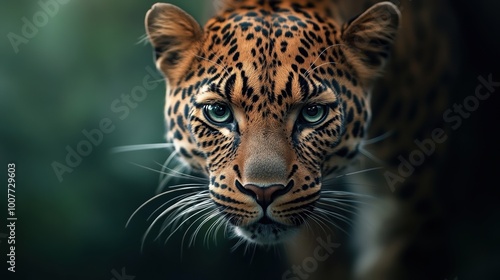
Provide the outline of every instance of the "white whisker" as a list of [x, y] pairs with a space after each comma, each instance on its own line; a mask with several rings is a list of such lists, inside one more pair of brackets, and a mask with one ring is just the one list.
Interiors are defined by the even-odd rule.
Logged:
[[331, 213], [320, 208], [316, 208], [316, 213], [319, 215], [324, 215], [326, 216], [325, 219], [336, 228], [343, 232], [347, 235], [350, 236], [350, 234], [341, 227], [338, 225], [333, 221], [329, 219], [327, 219], [327, 217], [331, 217], [342, 220], [334, 214], [337, 214], [335, 213]]
[[363, 198], [375, 200], [378, 199], [375, 197], [370, 195], [357, 193], [353, 192], [344, 191], [328, 190], [322, 190], [321, 192], [321, 196], [324, 197], [340, 197], [338, 196], [345, 197], [350, 197]]
[[198, 226], [195, 230], [193, 234], [191, 235], [190, 240], [188, 244], [188, 248], [195, 245], [196, 236], [203, 226], [203, 225], [213, 219], [217, 214], [217, 209], [213, 209], [213, 206], [211, 211], [202, 215], [191, 223], [191, 224], [185, 231], [181, 240], [181, 255], [182, 253], [184, 241], [191, 227], [193, 227], [199, 220], [203, 219], [203, 220]]
[[[326, 203], [319, 201], [316, 203], [319, 205], [323, 205], [323, 206], [337, 209], [341, 210], [341, 211], [349, 213], [355, 216], [359, 215], [359, 214], [355, 212], [339, 206], [337, 205], [347, 206], [345, 207], [350, 206], [350, 205], [340, 202], [329, 201], [335, 203]], [[322, 207], [322, 209], [326, 210], [328, 209], [326, 209]], [[357, 210], [357, 208], [354, 209]]]
[[[210, 200], [207, 200], [206, 194], [203, 194], [199, 196], [197, 195], [192, 197], [188, 197], [184, 198], [176, 203], [169, 208], [174, 211], [170, 213], [164, 221], [162, 227], [162, 231], [169, 227], [176, 228], [179, 222], [182, 218], [188, 214], [196, 211], [201, 208], [203, 208], [210, 205]], [[159, 235], [163, 234], [161, 231]]]
[[131, 162], [128, 162], [131, 164], [137, 166], [141, 168], [143, 168], [150, 171], [161, 174], [166, 174], [162, 172], [162, 171], [154, 169], [155, 168], [146, 167], [148, 166], [143, 166], [143, 165]]
[[[161, 165], [162, 167], [161, 171], [166, 173], [165, 167], [169, 167], [169, 166], [174, 159], [177, 161], [178, 160], [177, 157], [178, 154], [176, 150], [173, 150], [169, 156], [164, 163], [164, 164]], [[161, 191], [162, 183], [164, 180], [168, 175], [164, 174], [160, 174], [159, 183], [159, 189], [157, 189], [157, 193]], [[165, 182], [165, 186], [167, 183], [169, 182]], [[179, 165], [178, 163], [177, 165]]]
[[347, 206], [356, 210], [357, 210], [361, 209], [363, 205], [366, 206], [373, 206], [373, 204], [355, 200], [344, 199], [340, 198], [330, 197], [323, 197], [319, 199], [319, 201], [323, 201], [329, 203], [343, 203]]
[[[208, 213], [211, 215], [209, 215], [200, 223], [191, 236], [190, 241], [188, 247], [195, 246], [196, 238], [201, 229], [205, 224], [214, 219], [218, 214], [218, 210], [216, 209], [212, 209], [214, 210]], [[214, 208], [215, 206], [211, 207]], [[213, 221], [212, 224], [214, 223]]]
[[239, 247], [246, 242], [245, 241], [243, 238], [240, 238], [235, 245], [231, 248], [231, 252], [234, 253], [238, 247]]
[[384, 168], [382, 167], [374, 167], [376, 168], [371, 168], [354, 172], [349, 173], [337, 176], [335, 179], [341, 178], [342, 177], [355, 175], [360, 174], [377, 170], [380, 170]]
[[[162, 229], [158, 235], [158, 237], [163, 234], [164, 231], [172, 226], [175, 229], [170, 234], [167, 240], [188, 220], [200, 213], [201, 212], [197, 210], [205, 211], [204, 210], [212, 208], [213, 204], [209, 201], [203, 201], [199, 203], [195, 203], [198, 201], [195, 199], [191, 199], [187, 205], [179, 208], [176, 212], [171, 214], [176, 217], [171, 219], [167, 219], [162, 227]], [[186, 219], [179, 223], [180, 220], [187, 216], [189, 216]], [[194, 212], [196, 212], [195, 214], [191, 215], [186, 215]], [[183, 208], [185, 210], [178, 211]], [[193, 207], [188, 207], [193, 205]], [[187, 200], [189, 199], [184, 199]]]
[[171, 176], [183, 178], [196, 180], [200, 181], [201, 180], [205, 182], [208, 182], [208, 179], [203, 177], [197, 176], [182, 172], [183, 171], [172, 169], [170, 168], [161, 164], [162, 163], [155, 162], [155, 163], [163, 168], [163, 170], [167, 170], [166, 171], [162, 173], [167, 174]]
[[128, 220], [125, 227], [129, 227], [128, 226], [134, 216], [144, 207], [149, 203], [154, 200], [162, 196], [169, 194], [173, 192], [186, 190], [193, 189], [191, 190], [199, 189], [199, 187], [189, 187], [191, 188], [176, 189], [172, 190], [159, 194], [158, 194], [153, 197], [149, 199], [138, 207], [131, 215]]
[[352, 226], [352, 220], [346, 216], [339, 213], [322, 208], [317, 208], [318, 211], [321, 211], [326, 214], [339, 220], [344, 222], [349, 225]]
[[173, 143], [159, 143], [157, 144], [151, 144], [133, 145], [116, 147], [111, 149], [111, 153], [120, 153], [138, 151], [144, 150], [161, 149], [172, 149], [173, 147]]
[[[166, 215], [170, 213], [173, 210], [179, 207], [188, 207], [192, 204], [197, 202], [190, 197], [186, 197], [178, 201], [174, 204], [162, 212], [159, 216], [155, 218], [151, 224], [147, 229], [142, 239], [141, 251], [143, 248], [143, 246], [146, 239], [152, 229], [156, 223]], [[162, 231], [155, 240], [159, 237], [163, 231]], [[189, 201], [190, 202], [191, 203], [185, 203]], [[189, 200], [194, 200], [192, 201]]]
[[309, 72], [309, 71], [321, 56], [329, 49], [333, 47], [340, 46], [347, 46], [344, 44], [335, 44], [331, 45], [324, 49], [311, 64], [308, 70], [307, 72], [306, 70], [306, 73]]
[[[207, 230], [204, 236], [203, 240], [203, 244], [206, 244], [207, 247], [209, 247], [209, 243], [210, 235], [214, 230], [218, 228], [220, 224], [224, 222], [225, 218], [226, 217], [219, 212], [218, 214], [219, 216], [214, 223], [211, 224]], [[214, 242], [217, 247], [216, 236], [216, 232], [214, 232]]]
[[139, 37], [137, 42], [136, 45], [141, 44], [145, 45], [148, 44], [149, 41], [148, 36], [146, 33], [144, 34], [143, 34], [140, 36]]
[[148, 222], [158, 211], [165, 206], [170, 204], [173, 201], [178, 200], [180, 201], [188, 197], [193, 200], [203, 196], [201, 195], [205, 195], [204, 191], [203, 191], [193, 195], [193, 192], [192, 192], [175, 197], [164, 203], [151, 213], [147, 219]]
[[379, 159], [375, 156], [369, 152], [365, 149], [363, 148], [365, 147], [360, 146], [359, 151], [360, 153], [369, 159], [376, 163], [380, 165], [386, 165], [383, 161]]
[[393, 135], [394, 131], [389, 131], [379, 136], [375, 137], [371, 139], [363, 140], [361, 142], [362, 146], [365, 146], [377, 143], [382, 141], [386, 139], [392, 135]]
[[320, 215], [319, 215], [313, 211], [308, 210], [309, 216], [310, 214], [309, 218], [315, 222], [325, 234], [326, 236], [328, 233], [328, 231], [324, 228], [329, 228], [326, 222], [328, 222], [330, 221], [326, 218]]
[[[170, 238], [185, 224], [190, 220], [200, 214], [204, 212], [204, 211], [211, 210], [211, 207], [205, 207], [210, 205], [206, 204], [206, 205], [199, 204], [194, 207], [188, 210], [190, 210], [190, 211], [186, 213], [195, 212], [194, 214], [190, 215], [178, 225], [174, 228], [166, 239], [164, 243], [167, 243]], [[172, 221], [166, 225], [160, 232], [155, 240], [157, 240], [165, 231], [165, 230], [169, 228], [173, 221]], [[173, 220], [180, 218], [185, 215], [179, 215]]]
[[321, 65], [317, 66], [310, 70], [305, 73], [306, 74], [305, 77], [307, 78], [312, 72], [320, 67], [325, 66], [323, 65], [336, 64], [336, 62], [326, 62], [328, 63], [319, 64]]

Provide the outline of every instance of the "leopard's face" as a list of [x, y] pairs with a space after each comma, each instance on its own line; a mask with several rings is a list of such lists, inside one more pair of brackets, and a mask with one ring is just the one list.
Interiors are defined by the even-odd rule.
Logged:
[[[204, 31], [186, 14], [176, 7], [164, 4], [154, 6], [147, 16], [148, 33], [157, 53], [157, 65], [165, 74], [168, 82], [166, 112], [169, 139], [173, 141], [177, 151], [190, 166], [205, 173], [209, 179], [209, 197], [238, 235], [252, 242], [263, 244], [281, 242], [294, 233], [315, 211], [315, 202], [320, 198], [323, 179], [348, 164], [356, 155], [370, 117], [368, 99], [372, 77], [377, 75], [387, 57], [388, 47], [397, 29], [398, 17], [390, 17], [376, 25], [368, 19], [378, 12], [377, 8], [368, 15], [364, 14], [353, 23], [344, 25], [322, 16], [311, 7], [272, 6], [264, 8], [245, 7], [228, 11], [208, 22]], [[362, 34], [379, 35], [385, 41], [367, 45], [366, 54], [354, 48]], [[183, 29], [183, 37], [176, 33]]]

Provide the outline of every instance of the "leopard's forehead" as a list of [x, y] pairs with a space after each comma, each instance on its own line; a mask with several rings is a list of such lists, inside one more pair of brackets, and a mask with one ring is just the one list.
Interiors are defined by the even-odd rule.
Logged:
[[293, 10], [288, 8], [270, 10], [254, 8], [256, 9], [240, 9], [223, 13], [209, 21], [205, 28], [206, 36], [205, 49], [214, 52], [222, 51], [231, 62], [250, 62], [260, 69], [276, 68], [286, 63], [296, 66], [299, 71], [310, 57], [316, 58], [324, 48], [333, 45], [338, 28], [334, 21], [322, 19], [318, 14], [297, 8]]
[[205, 40], [200, 54], [203, 58], [195, 71], [210, 74], [212, 78], [205, 88], [218, 93], [229, 102], [237, 104], [249, 111], [256, 110], [262, 112], [263, 116], [276, 116], [276, 110], [299, 103], [303, 103], [326, 91], [336, 93], [341, 91], [340, 87], [333, 77], [343, 73], [342, 66], [338, 63], [343, 55], [342, 50], [336, 42], [339, 27], [334, 21], [321, 18], [319, 14], [303, 9], [281, 8], [277, 7], [266, 9], [249, 7], [225, 12], [209, 21], [205, 27]]

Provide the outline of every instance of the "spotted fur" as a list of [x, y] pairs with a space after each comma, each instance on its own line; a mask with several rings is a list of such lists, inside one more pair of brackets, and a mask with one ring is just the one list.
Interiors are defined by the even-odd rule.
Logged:
[[[407, 55], [402, 49], [410, 48], [406, 39], [414, 33], [398, 34], [402, 23], [400, 9], [390, 2], [367, 1], [251, 0], [226, 0], [216, 16], [209, 20], [203, 30], [194, 19], [182, 10], [170, 4], [155, 4], [148, 13], [146, 20], [147, 33], [155, 50], [157, 66], [165, 76], [167, 87], [165, 113], [168, 130], [167, 135], [181, 159], [192, 169], [205, 174], [210, 182], [208, 188], [211, 199], [239, 236], [252, 243], [271, 244], [287, 240], [297, 232], [309, 217], [322, 193], [324, 178], [340, 172], [358, 157], [362, 143], [369, 133], [374, 136], [405, 125], [398, 113], [390, 114], [390, 109], [384, 109], [389, 102], [387, 96], [397, 97], [399, 89], [409, 103], [396, 103], [403, 107], [415, 100], [415, 92], [402, 86], [390, 86], [401, 82], [402, 75], [412, 75], [397, 68]], [[411, 141], [397, 141], [401, 135], [396, 134], [392, 140], [384, 142], [377, 155], [389, 162], [395, 154], [410, 148]], [[420, 125], [434, 114], [421, 115], [410, 107], [407, 124], [420, 117]], [[428, 93], [432, 85], [438, 84], [443, 77], [424, 81], [416, 87]], [[406, 31], [414, 20], [411, 13], [421, 10], [417, 6], [414, 10], [408, 8], [403, 15]], [[436, 58], [433, 68], [438, 73], [444, 73], [445, 63]], [[326, 112], [315, 122], [307, 122], [306, 118], [319, 110]], [[383, 74], [392, 55], [401, 60], [390, 64], [388, 74]], [[224, 119], [222, 123], [213, 120], [212, 113]], [[413, 131], [426, 132], [417, 124]], [[372, 119], [372, 106], [377, 114]]]

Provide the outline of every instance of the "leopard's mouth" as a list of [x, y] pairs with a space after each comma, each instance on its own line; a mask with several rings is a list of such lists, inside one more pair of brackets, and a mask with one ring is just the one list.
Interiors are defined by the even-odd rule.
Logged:
[[243, 238], [249, 242], [264, 245], [269, 245], [274, 244], [281, 243], [289, 239], [295, 235], [299, 231], [299, 226], [294, 226], [286, 225], [276, 222], [272, 220], [269, 217], [265, 216], [256, 222], [246, 226], [234, 226], [234, 231], [237, 236]]

